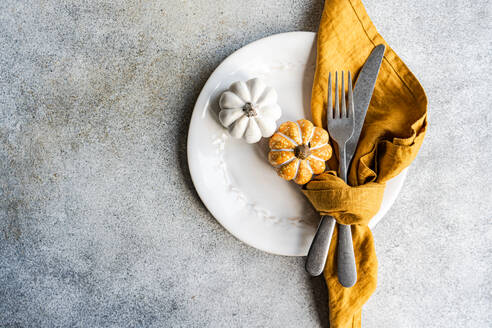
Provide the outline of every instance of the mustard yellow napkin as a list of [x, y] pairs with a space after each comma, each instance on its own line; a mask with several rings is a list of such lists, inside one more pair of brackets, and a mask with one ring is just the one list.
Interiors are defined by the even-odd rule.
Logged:
[[[348, 185], [331, 171], [318, 176], [308, 184], [303, 192], [320, 214], [330, 214], [339, 222], [352, 225], [353, 240], [358, 274], [357, 284], [351, 288], [345, 288], [340, 285], [337, 278], [335, 257], [337, 244], [337, 230], [333, 236], [324, 273], [329, 292], [330, 328], [361, 327], [361, 308], [375, 290], [377, 281], [377, 261], [372, 234], [367, 225], [370, 220], [378, 211], [382, 200], [386, 181], [398, 175], [415, 157], [422, 143], [427, 125], [426, 114], [427, 100], [423, 89], [417, 80], [401, 60], [377, 32], [360, 0], [326, 0], [318, 34], [317, 49], [317, 64], [312, 94], [312, 114], [315, 125], [326, 127], [327, 80], [329, 72], [347, 70], [358, 72], [375, 46], [382, 43], [386, 45], [386, 51], [350, 172]], [[337, 166], [336, 159], [329, 161], [330, 169], [335, 170]]]

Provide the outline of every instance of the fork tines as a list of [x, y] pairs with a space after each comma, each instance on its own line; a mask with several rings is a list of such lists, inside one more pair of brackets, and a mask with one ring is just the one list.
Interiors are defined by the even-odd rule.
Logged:
[[[343, 96], [339, 97], [338, 71], [335, 72], [335, 104], [333, 108], [332, 83], [331, 72], [329, 73], [328, 82], [328, 88], [327, 115], [328, 119], [344, 118], [348, 117], [353, 114], [353, 96], [352, 83], [351, 72], [347, 70], [348, 80], [347, 82], [348, 86], [348, 104], [349, 108], [347, 111], [347, 106], [345, 90], [344, 71], [341, 72], [341, 92]], [[340, 106], [340, 97], [341, 99], [341, 109]]]

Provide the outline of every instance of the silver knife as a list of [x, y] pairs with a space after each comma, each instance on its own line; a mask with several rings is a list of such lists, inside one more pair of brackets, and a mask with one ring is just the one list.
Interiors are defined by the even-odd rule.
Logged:
[[[358, 75], [354, 89], [355, 121], [354, 133], [352, 137], [346, 144], [346, 152], [348, 167], [350, 170], [350, 165], [356, 150], [358, 142], [377, 78], [385, 50], [385, 46], [381, 44], [375, 47], [369, 56]], [[305, 266], [307, 272], [313, 276], [319, 276], [323, 271], [325, 266], [331, 240], [335, 224], [335, 219], [330, 216], [322, 216], [315, 236], [309, 250]], [[355, 266], [355, 256], [352, 262]]]

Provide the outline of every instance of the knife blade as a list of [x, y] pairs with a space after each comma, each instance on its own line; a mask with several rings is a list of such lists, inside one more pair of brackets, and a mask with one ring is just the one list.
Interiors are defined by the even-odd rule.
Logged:
[[[355, 120], [354, 133], [351, 139], [346, 143], [347, 169], [350, 169], [350, 165], [356, 150], [359, 139], [377, 78], [382, 60], [385, 50], [385, 46], [381, 44], [375, 47], [364, 64], [357, 78], [354, 90]], [[335, 225], [335, 221], [333, 217], [329, 216], [322, 216], [315, 236], [309, 250], [305, 265], [306, 271], [313, 276], [317, 276], [321, 274], [324, 268]]]
[[362, 68], [357, 78], [354, 90], [355, 120], [355, 124], [354, 133], [351, 138], [346, 144], [347, 167], [348, 171], [354, 155], [358, 144], [359, 139], [375, 85], [385, 51], [385, 45], [381, 44], [374, 48]]

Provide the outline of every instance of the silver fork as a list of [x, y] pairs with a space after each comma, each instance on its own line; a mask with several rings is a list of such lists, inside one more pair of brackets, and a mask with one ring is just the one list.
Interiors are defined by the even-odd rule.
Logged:
[[[331, 79], [331, 73], [329, 74], [328, 87], [327, 123], [330, 136], [336, 141], [339, 149], [339, 163], [340, 177], [347, 183], [346, 142], [353, 136], [355, 123], [354, 116], [354, 108], [352, 82], [350, 71], [348, 71], [348, 111], [345, 98], [344, 77], [344, 73], [342, 70], [341, 83], [341, 110], [340, 108], [338, 78], [338, 71], [335, 75], [335, 83], [336, 95], [334, 109], [332, 106], [333, 102], [332, 98]], [[351, 287], [356, 283], [357, 275], [351, 230], [349, 225], [339, 224], [337, 255], [337, 269], [338, 279], [342, 286], [347, 287]]]

